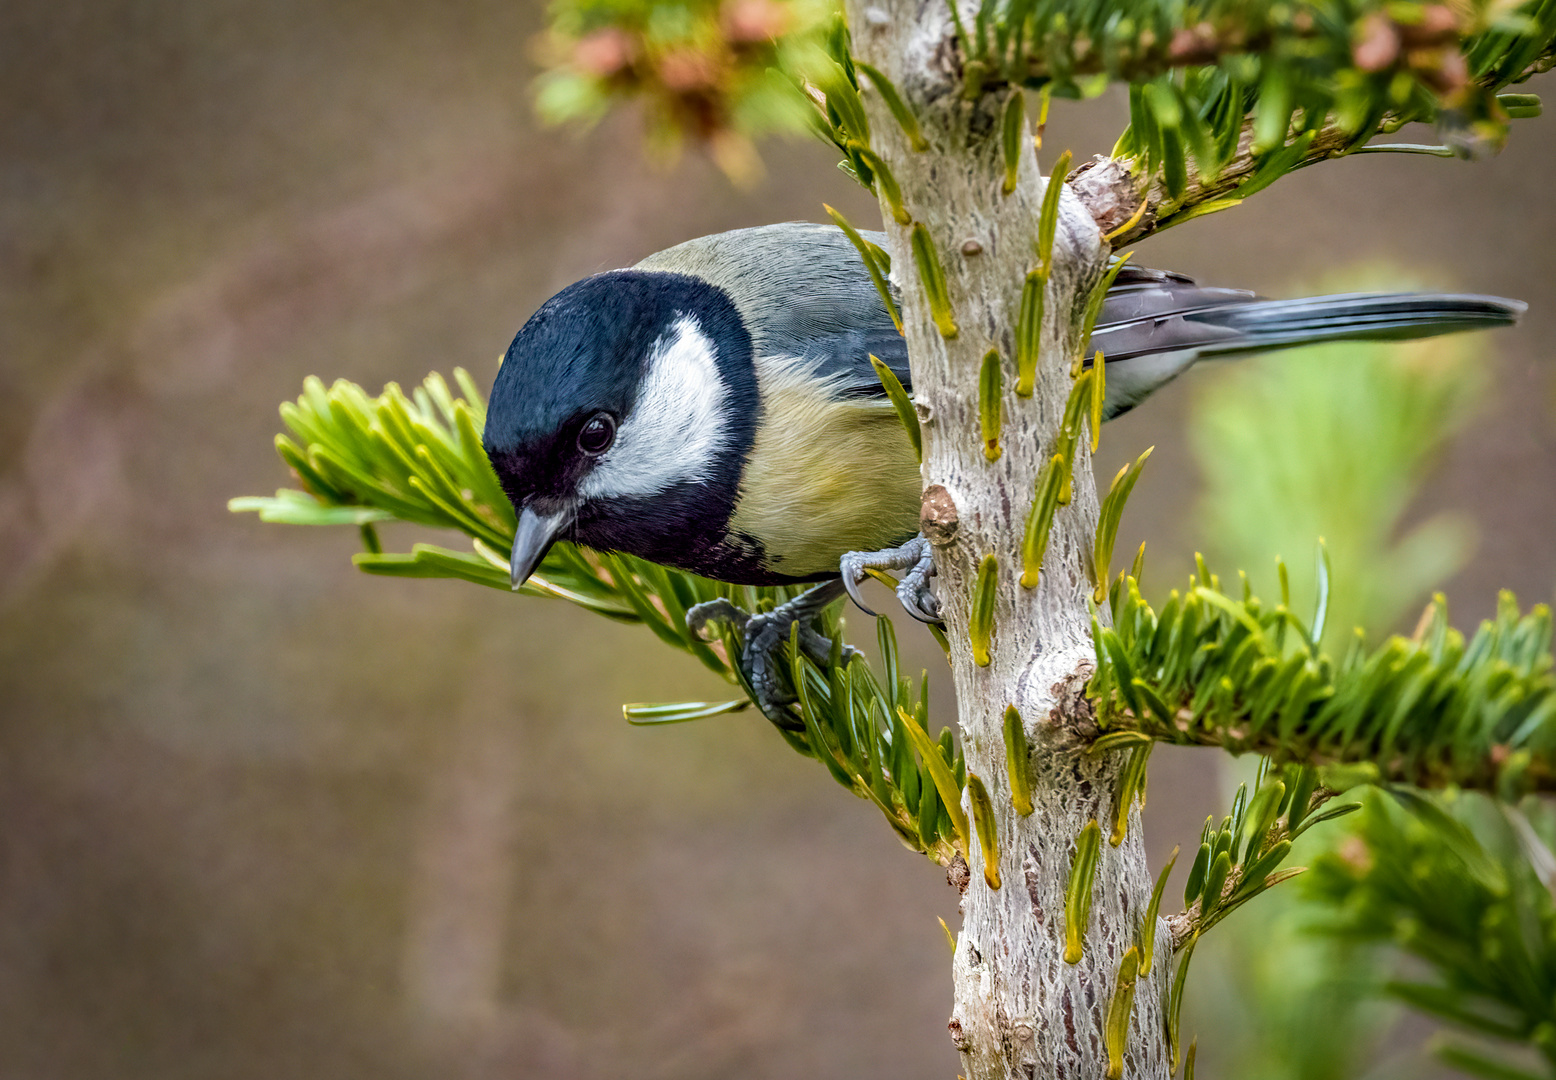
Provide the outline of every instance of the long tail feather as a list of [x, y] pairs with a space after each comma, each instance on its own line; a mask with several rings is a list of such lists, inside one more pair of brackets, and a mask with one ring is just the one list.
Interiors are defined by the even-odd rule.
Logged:
[[1264, 300], [1250, 293], [1199, 287], [1183, 276], [1154, 271], [1141, 271], [1109, 293], [1087, 352], [1101, 351], [1108, 361], [1106, 417], [1121, 415], [1202, 358], [1226, 358], [1339, 340], [1405, 340], [1515, 324], [1527, 307], [1521, 302], [1487, 296], [1455, 294], [1345, 294], [1290, 300]]
[[1200, 351], [1205, 357], [1276, 349], [1336, 340], [1409, 340], [1459, 331], [1513, 325], [1526, 308], [1524, 303], [1486, 296], [1445, 294], [1347, 294], [1296, 300], [1262, 301], [1226, 305], [1186, 316], [1185, 322], [1209, 324], [1234, 331], [1235, 336], [1208, 343]]

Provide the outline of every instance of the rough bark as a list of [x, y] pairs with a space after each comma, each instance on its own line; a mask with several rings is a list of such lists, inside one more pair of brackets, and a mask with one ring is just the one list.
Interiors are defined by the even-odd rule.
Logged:
[[[990, 888], [975, 841], [954, 963], [955, 999], [949, 1026], [969, 1080], [1106, 1076], [1103, 1027], [1122, 955], [1139, 937], [1151, 886], [1136, 809], [1121, 847], [1102, 843], [1083, 960], [1065, 963], [1064, 894], [1077, 834], [1094, 817], [1109, 831], [1117, 762], [1083, 753], [1091, 714], [1082, 690], [1093, 659], [1087, 603], [1098, 501], [1084, 444], [1077, 453], [1073, 499], [1056, 516], [1039, 586], [1022, 589], [1020, 546], [1039, 471], [1054, 448], [1081, 336], [1085, 298], [1104, 268], [1108, 248], [1085, 206], [1065, 190], [1048, 288], [1037, 389], [1029, 399], [1015, 396], [1014, 330], [1023, 280], [1034, 264], [1042, 184], [1031, 140], [1023, 139], [1016, 190], [1004, 195], [999, 116], [1013, 88], [990, 89], [971, 102], [962, 96], [961, 57], [945, 5], [904, 0], [850, 1], [855, 53], [890, 76], [917, 116], [931, 147], [916, 154], [873, 87], [864, 87], [873, 145], [900, 183], [907, 212], [929, 229], [943, 267], [959, 333], [947, 340], [936, 330], [911, 252], [912, 225], [897, 224], [883, 202], [903, 303], [915, 398], [924, 427], [925, 529], [934, 544], [967, 766], [986, 783], [996, 812], [1000, 889]], [[1161, 1079], [1169, 1074], [1163, 1015], [1170, 940], [1159, 922], [1155, 967], [1137, 986], [1124, 1076]], [[970, 596], [980, 560], [991, 551], [1000, 564], [991, 665], [976, 666], [968, 638]], [[980, 360], [992, 346], [1004, 356], [1004, 431], [1000, 458], [986, 461], [977, 417]], [[1021, 711], [1032, 750], [1035, 813], [1020, 817], [1012, 806], [1002, 727], [1004, 711], [1012, 703]]]

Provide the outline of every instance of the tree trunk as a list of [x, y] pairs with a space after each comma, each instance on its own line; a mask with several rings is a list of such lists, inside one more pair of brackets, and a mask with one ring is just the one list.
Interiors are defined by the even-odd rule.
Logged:
[[[949, 1026], [969, 1080], [1106, 1077], [1104, 1023], [1124, 952], [1138, 940], [1153, 881], [1145, 859], [1137, 808], [1120, 847], [1107, 843], [1118, 761], [1083, 753], [1092, 716], [1082, 688], [1094, 665], [1087, 604], [1098, 503], [1085, 444], [1077, 449], [1073, 499], [1057, 512], [1038, 587], [1022, 588], [1020, 546], [1039, 471], [1054, 449], [1082, 333], [1086, 296], [1102, 274], [1108, 249], [1092, 219], [1072, 193], [1064, 191], [1047, 292], [1037, 385], [1032, 397], [1015, 396], [1014, 333], [1023, 281], [1034, 265], [1042, 182], [1031, 140], [1022, 138], [1017, 187], [1005, 195], [1000, 115], [1015, 87], [988, 87], [972, 101], [963, 96], [962, 54], [946, 6], [936, 0], [848, 0], [854, 51], [892, 80], [917, 118], [931, 147], [916, 154], [868, 78], [860, 77], [875, 148], [899, 182], [907, 214], [928, 228], [943, 268], [958, 332], [949, 339], [938, 333], [912, 254], [912, 225], [897, 224], [883, 198], [882, 208], [892, 245], [924, 443], [925, 517], [935, 554], [967, 765], [989, 789], [997, 825], [999, 889], [987, 885], [979, 844], [973, 842], [954, 964], [954, 1007]], [[1163, 1009], [1170, 948], [1164, 929], [1150, 928], [1159, 939], [1152, 972], [1137, 983], [1124, 1066], [1125, 1077], [1164, 1078], [1169, 1072]], [[1077, 835], [1094, 818], [1104, 825], [1082, 960], [1065, 963], [1065, 892]], [[1032, 751], [1035, 813], [1023, 817], [1014, 810], [1005, 757], [1002, 716], [1012, 703], [1021, 712]], [[976, 666], [969, 638], [970, 599], [979, 562], [992, 552], [999, 566], [991, 665]], [[1004, 425], [999, 459], [986, 461], [979, 423], [978, 392], [980, 364], [989, 348], [998, 348], [1004, 363]]]

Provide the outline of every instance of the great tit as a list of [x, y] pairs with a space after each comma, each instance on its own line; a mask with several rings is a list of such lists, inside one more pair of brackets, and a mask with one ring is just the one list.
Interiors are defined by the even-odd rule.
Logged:
[[[828, 581], [774, 620], [752, 621], [746, 636], [787, 640], [789, 624], [852, 589], [867, 564], [910, 569], [900, 594], [915, 615], [934, 618], [928, 549], [917, 537], [922, 482], [913, 450], [868, 358], [874, 354], [912, 391], [906, 348], [852, 243], [834, 226], [788, 223], [705, 236], [654, 254], [631, 268], [600, 273], [561, 290], [529, 319], [508, 348], [492, 389], [484, 434], [485, 450], [520, 518], [510, 560], [515, 589], [528, 578], [557, 538], [622, 552], [730, 583], [764, 585]], [[1230, 357], [1341, 339], [1405, 339], [1514, 323], [1525, 305], [1492, 297], [1433, 294], [1356, 294], [1270, 301], [1245, 291], [1202, 287], [1182, 274], [1125, 266], [1104, 301], [1087, 352], [1103, 351], [1107, 366], [1104, 420], [1126, 412], [1202, 358]], [[764, 661], [756, 660], [755, 681], [771, 686]], [[845, 556], [891, 550], [881, 558]]]

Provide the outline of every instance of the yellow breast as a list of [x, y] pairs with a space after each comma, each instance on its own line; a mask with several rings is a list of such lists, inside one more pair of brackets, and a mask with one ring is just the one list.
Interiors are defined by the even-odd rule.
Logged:
[[757, 366], [763, 409], [741, 482], [738, 502], [729, 524], [731, 532], [752, 537], [763, 547], [767, 569], [796, 578], [835, 572], [844, 553], [897, 546], [917, 533], [921, 483], [918, 464], [895, 411], [883, 400], [838, 398], [811, 374], [807, 365], [791, 360], [765, 358]]

